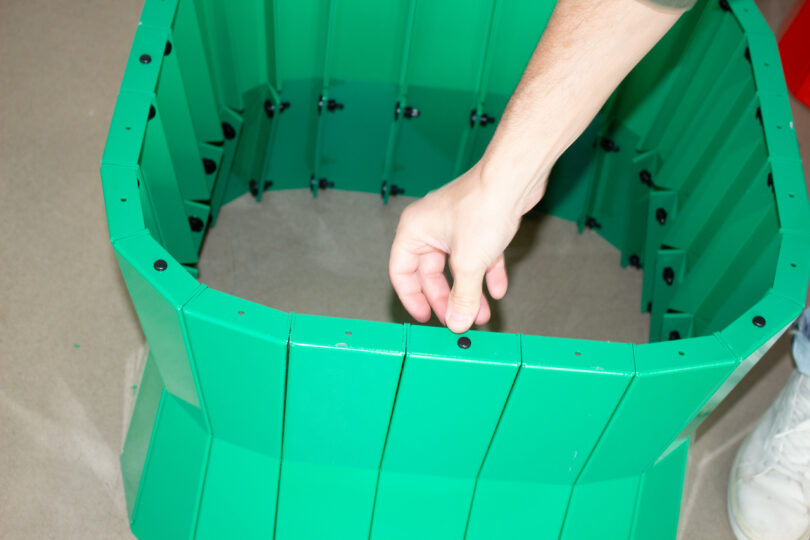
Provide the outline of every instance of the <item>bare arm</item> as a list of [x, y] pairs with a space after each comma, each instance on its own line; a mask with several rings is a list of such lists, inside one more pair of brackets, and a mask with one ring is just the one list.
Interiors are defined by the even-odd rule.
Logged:
[[[389, 268], [390, 279], [404, 306], [413, 317], [422, 322], [430, 318], [431, 307], [442, 322], [455, 332], [465, 332], [473, 323], [484, 324], [491, 314], [481, 288], [484, 278], [492, 298], [501, 299], [507, 291], [507, 280], [503, 252], [516, 233], [522, 216], [541, 200], [552, 165], [583, 131], [625, 76], [677, 20], [684, 10], [664, 10], [633, 0], [560, 0], [505, 111], [504, 115], [482, 159], [465, 174], [410, 206], [403, 212], [392, 247]], [[453, 277], [452, 292], [442, 272], [447, 255]]]

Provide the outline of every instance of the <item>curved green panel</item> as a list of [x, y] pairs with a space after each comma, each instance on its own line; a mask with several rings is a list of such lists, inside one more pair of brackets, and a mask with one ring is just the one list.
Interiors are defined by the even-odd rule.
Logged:
[[[379, 468], [405, 352], [404, 328], [400, 325], [296, 315], [291, 332], [284, 433], [284, 444], [276, 534], [278, 539], [361, 538], [368, 537]], [[308, 519], [311, 514], [319, 515], [319, 519]]]
[[498, 538], [555, 538], [559, 535], [573, 485], [632, 378], [634, 371], [633, 351], [631, 345], [524, 336], [522, 347], [523, 362], [477, 481], [466, 538], [470, 540]]
[[462, 538], [473, 494], [475, 480], [516, 375], [520, 361], [519, 336], [470, 332], [464, 335], [472, 341], [468, 349], [458, 347], [457, 338], [444, 329], [412, 326], [409, 330], [405, 361], [381, 467], [370, 538], [432, 538], [441, 539]]

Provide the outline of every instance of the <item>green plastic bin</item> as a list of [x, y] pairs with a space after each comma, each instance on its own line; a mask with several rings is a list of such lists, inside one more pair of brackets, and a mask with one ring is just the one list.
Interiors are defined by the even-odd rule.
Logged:
[[447, 329], [286, 313], [211, 289], [197, 280], [198, 252], [222, 205], [249, 191], [258, 200], [282, 189], [340, 189], [380, 193], [382, 204], [397, 193], [420, 196], [462, 172], [481, 155], [554, 6], [549, 0], [145, 0], [100, 167], [111, 240], [150, 349], [121, 460], [131, 530], [140, 538], [394, 539], [674, 538], [690, 439], [699, 424], [801, 312], [810, 273], [810, 210], [775, 39], [751, 0], [705, 1], [690, 11], [625, 80], [590, 127], [555, 166], [543, 210], [595, 230], [621, 252], [621, 262], [644, 268], [641, 310], [651, 311], [650, 344], [628, 344], [470, 331], [467, 349]]

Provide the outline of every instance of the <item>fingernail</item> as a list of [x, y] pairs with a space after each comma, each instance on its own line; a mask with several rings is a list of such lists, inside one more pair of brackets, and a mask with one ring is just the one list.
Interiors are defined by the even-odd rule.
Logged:
[[452, 330], [457, 328], [463, 331], [470, 327], [473, 321], [473, 317], [467, 314], [453, 310], [451, 307], [448, 307], [445, 318], [447, 326]]

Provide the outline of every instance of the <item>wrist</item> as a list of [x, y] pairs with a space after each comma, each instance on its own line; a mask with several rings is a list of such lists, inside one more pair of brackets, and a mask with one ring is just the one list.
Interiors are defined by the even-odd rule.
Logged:
[[488, 151], [474, 167], [483, 192], [489, 197], [497, 201], [508, 212], [519, 218], [532, 209], [542, 198], [545, 193], [549, 173], [553, 164], [539, 153], [525, 157], [517, 156], [513, 157], [494, 155]]

